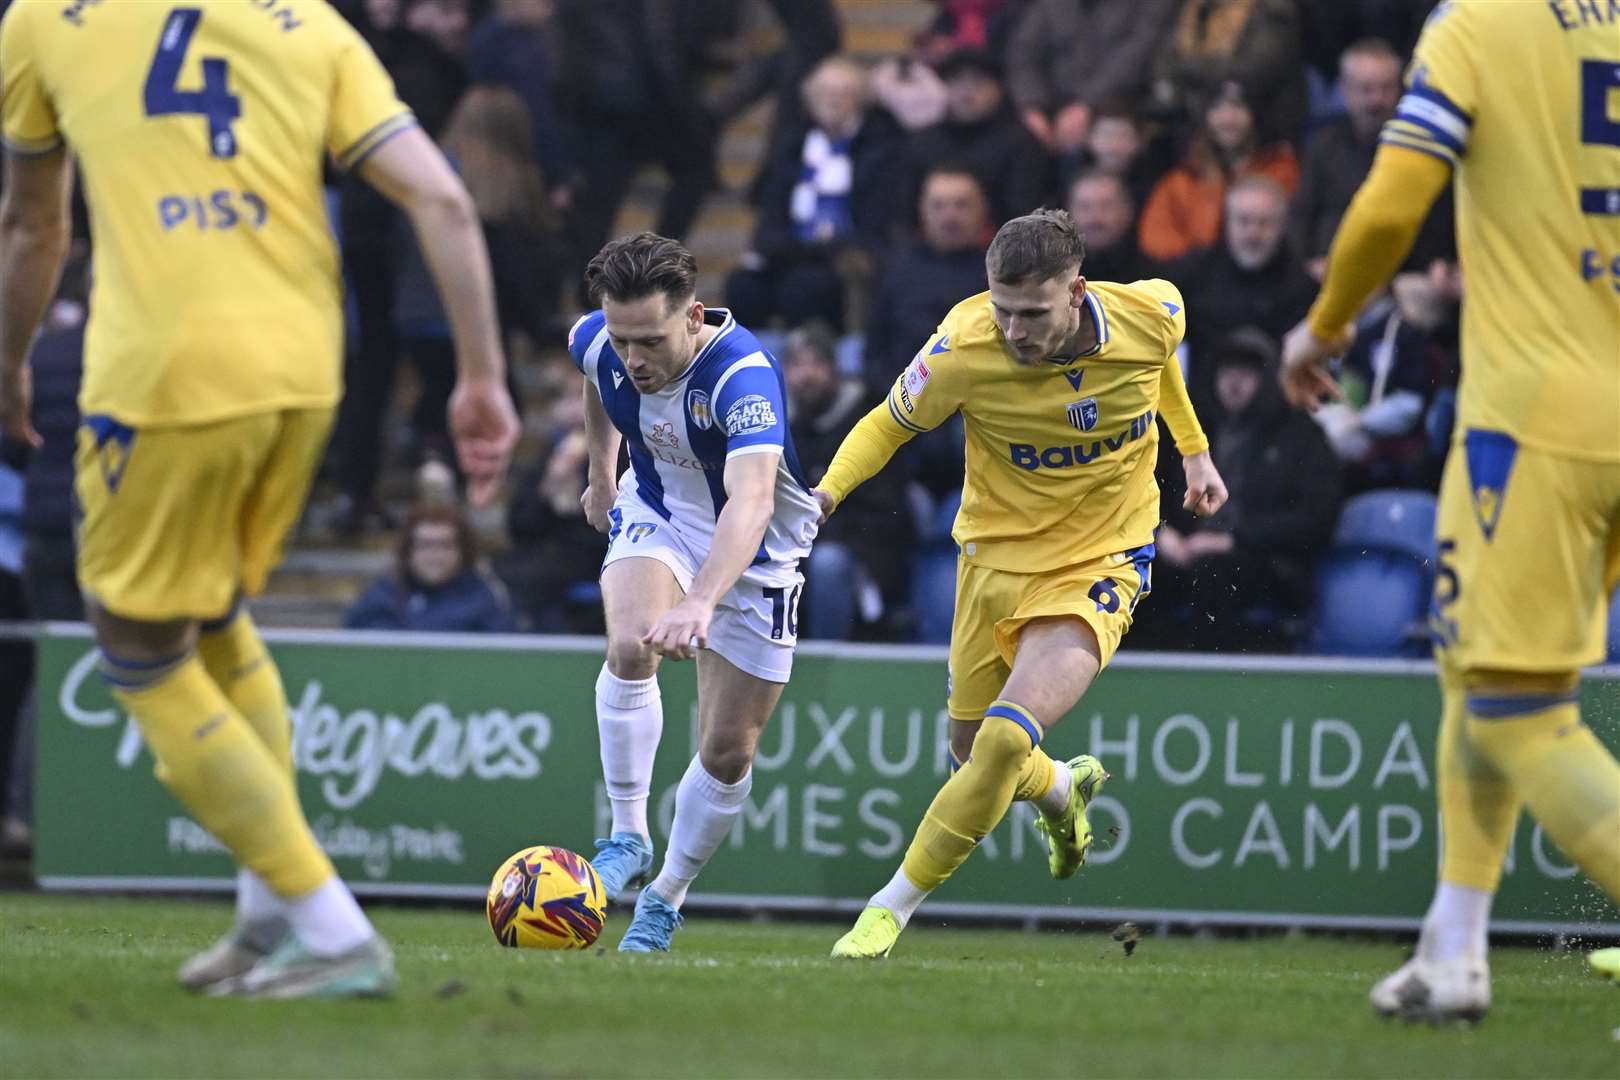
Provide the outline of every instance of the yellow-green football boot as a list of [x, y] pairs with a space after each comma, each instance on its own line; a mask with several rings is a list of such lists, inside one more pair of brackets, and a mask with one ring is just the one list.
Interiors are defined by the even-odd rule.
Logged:
[[861, 913], [852, 929], [840, 938], [832, 948], [831, 957], [837, 959], [885, 959], [898, 939], [901, 928], [893, 913], [884, 907], [868, 906]]
[[1620, 985], [1620, 947], [1612, 947], [1594, 951], [1588, 955], [1588, 962], [1593, 972], [1599, 976]]
[[1085, 809], [1101, 791], [1109, 776], [1097, 759], [1090, 755], [1079, 755], [1065, 763], [1071, 774], [1071, 794], [1066, 810], [1056, 818], [1040, 815], [1036, 828], [1047, 837], [1049, 848], [1049, 868], [1053, 878], [1060, 880], [1072, 877], [1084, 864], [1093, 839], [1092, 830]]

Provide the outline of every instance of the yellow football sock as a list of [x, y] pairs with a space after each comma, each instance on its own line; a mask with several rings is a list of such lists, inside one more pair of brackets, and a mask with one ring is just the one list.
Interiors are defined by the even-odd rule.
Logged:
[[1620, 765], [1582, 721], [1572, 693], [1515, 696], [1490, 695], [1472, 687], [1468, 703], [1469, 739], [1512, 784], [1527, 808], [1558, 847], [1615, 901], [1620, 904]]
[[[1051, 790], [1056, 779], [1056, 762], [1037, 746], [1026, 761], [1017, 779], [1014, 792], [1013, 801], [1034, 801], [1044, 798]], [[959, 771], [964, 763], [957, 757], [953, 748], [947, 747], [950, 759], [950, 769], [952, 773]]]
[[1439, 877], [1441, 881], [1493, 893], [1498, 887], [1522, 804], [1512, 785], [1470, 741], [1466, 713], [1466, 692], [1460, 671], [1442, 659], [1440, 665], [1442, 707], [1437, 756], [1437, 797], [1439, 802], [1442, 852]]
[[944, 882], [966, 859], [981, 838], [998, 824], [1011, 804], [1018, 780], [1043, 732], [1038, 722], [1022, 706], [999, 700], [991, 705], [976, 737], [968, 762], [946, 781], [928, 809], [905, 856], [902, 870], [913, 885], [930, 892]]
[[1056, 766], [1054, 760], [1037, 746], [1025, 761], [1015, 783], [1013, 801], [1035, 801], [1044, 797], [1051, 791], [1056, 779]]
[[203, 623], [198, 639], [198, 652], [208, 673], [283, 768], [292, 774], [291, 729], [289, 708], [279, 672], [251, 617], [245, 609], [238, 608], [218, 624]]
[[155, 665], [124, 665], [112, 659], [102, 666], [117, 700], [134, 717], [158, 764], [157, 776], [204, 827], [229, 848], [239, 864], [255, 872], [283, 897], [304, 896], [334, 876], [334, 867], [314, 839], [298, 803], [291, 777], [208, 675], [200, 659], [191, 654], [158, 671]]

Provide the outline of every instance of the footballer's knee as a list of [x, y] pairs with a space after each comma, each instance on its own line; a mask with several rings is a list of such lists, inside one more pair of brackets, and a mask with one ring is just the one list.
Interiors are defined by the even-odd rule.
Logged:
[[111, 612], [98, 604], [89, 605], [89, 613], [99, 647], [108, 657], [142, 664], [171, 659], [189, 651], [195, 643], [197, 629], [195, 621], [187, 619], [152, 622], [129, 619]]
[[1579, 671], [1575, 669], [1543, 671], [1515, 671], [1486, 668], [1471, 668], [1464, 671], [1462, 681], [1466, 698], [1466, 708], [1470, 721], [1486, 722], [1521, 717], [1573, 702], [1578, 698]]
[[699, 757], [704, 770], [717, 781], [726, 784], [735, 784], [748, 774], [753, 760], [755, 743], [751, 740], [745, 741], [718, 735], [704, 737], [700, 745]]
[[608, 642], [606, 664], [610, 673], [620, 680], [644, 680], [656, 674], [659, 658], [655, 652], [640, 641], [646, 629], [637, 627], [627, 632], [610, 633]]
[[1003, 698], [991, 705], [973, 741], [971, 752], [975, 764], [999, 770], [1019, 771], [1042, 738], [1043, 730], [1033, 714], [1022, 706]]

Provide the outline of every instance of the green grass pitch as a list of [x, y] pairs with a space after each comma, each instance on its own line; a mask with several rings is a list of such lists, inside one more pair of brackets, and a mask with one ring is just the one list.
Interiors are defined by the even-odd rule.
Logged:
[[1496, 1007], [1479, 1028], [1437, 1028], [1380, 1021], [1365, 1005], [1368, 985], [1403, 957], [1400, 945], [1297, 936], [1223, 940], [1146, 936], [1130, 958], [1104, 933], [912, 928], [888, 962], [834, 965], [824, 957], [841, 924], [760, 923], [693, 916], [668, 957], [622, 957], [611, 950], [626, 922], [616, 910], [603, 943], [586, 953], [552, 954], [500, 949], [477, 910], [374, 909], [375, 920], [395, 946], [404, 985], [390, 1002], [261, 1003], [192, 998], [173, 982], [176, 965], [227, 927], [231, 910], [221, 902], [0, 893], [0, 1076], [777, 1077], [1195, 1076], [1612, 1077], [1620, 1074], [1620, 995], [1586, 973], [1582, 955], [1503, 947], [1494, 954]]

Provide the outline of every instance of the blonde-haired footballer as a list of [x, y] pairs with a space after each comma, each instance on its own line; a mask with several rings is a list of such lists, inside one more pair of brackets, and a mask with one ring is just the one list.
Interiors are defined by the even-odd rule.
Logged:
[[1093, 756], [1056, 762], [1040, 748], [1047, 733], [1072, 708], [1111, 658], [1150, 586], [1154, 531], [1160, 519], [1156, 421], [1161, 412], [1184, 458], [1190, 510], [1211, 515], [1227, 500], [1188, 397], [1175, 353], [1186, 329], [1182, 297], [1170, 282], [1089, 283], [1081, 274], [1085, 243], [1066, 211], [1042, 210], [1005, 223], [986, 254], [990, 290], [957, 304], [897, 380], [886, 401], [861, 420], [845, 439], [816, 494], [827, 514], [886, 463], [902, 443], [961, 412], [966, 428], [966, 479], [953, 535], [961, 550], [950, 655], [951, 752], [958, 767], [933, 800], [898, 870], [832, 950], [834, 958], [886, 957], [921, 900], [947, 880], [1017, 799], [1031, 800], [1040, 808], [1053, 877], [1067, 878], [1083, 865], [1092, 837], [1085, 809], [1107, 777]]
[[0, 430], [37, 444], [29, 419], [28, 345], [52, 292], [67, 242], [70, 157], [76, 158], [93, 226], [95, 271], [86, 341], [75, 493], [81, 512], [77, 566], [101, 652], [100, 671], [152, 750], [160, 780], [233, 855], [240, 869], [236, 924], [222, 940], [181, 967], [179, 980], [191, 990], [259, 997], [380, 995], [394, 987], [394, 960], [314, 839], [293, 786], [290, 719], [280, 676], [240, 598], [260, 592], [302, 507], [340, 395], [342, 290], [322, 188], [324, 158], [365, 178], [409, 214], [442, 290], [455, 334], [459, 375], [450, 421], [475, 500], [494, 493], [515, 437], [481, 228], [464, 188], [402, 102], [370, 47], [324, 0], [93, 4], [20, 0], [0, 23], [0, 132], [5, 142], [5, 186], [0, 201]]
[[[1620, 579], [1620, 6], [1555, 0], [1550, 3], [1443, 3], [1431, 14], [1416, 49], [1406, 94], [1382, 133], [1379, 154], [1335, 237], [1321, 296], [1285, 344], [1283, 387], [1296, 404], [1309, 408], [1338, 392], [1325, 363], [1348, 346], [1353, 314], [1402, 261], [1434, 198], [1456, 177], [1458, 247], [1465, 281], [1459, 414], [1441, 486], [1434, 617], [1443, 701], [1437, 753], [1443, 851], [1438, 886], [1413, 960], [1372, 988], [1371, 1002], [1381, 1014], [1436, 1019], [1482, 1017], [1491, 1002], [1486, 952], [1489, 910], [1522, 807], [1527, 808], [1561, 849], [1611, 897], [1620, 902], [1620, 766], [1582, 721], [1577, 703], [1578, 671], [1603, 657], [1606, 599]], [[1620, 977], [1620, 948], [1590, 957], [1598, 972]]]

